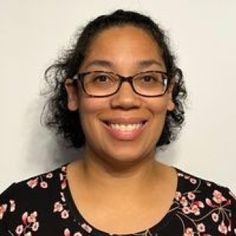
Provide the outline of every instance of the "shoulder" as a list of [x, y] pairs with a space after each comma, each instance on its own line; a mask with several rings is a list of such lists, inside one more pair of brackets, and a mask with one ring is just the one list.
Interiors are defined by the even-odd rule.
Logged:
[[178, 177], [178, 186], [175, 199], [179, 206], [180, 212], [194, 221], [198, 222], [200, 226], [216, 228], [216, 232], [226, 234], [229, 232], [234, 232], [236, 236], [236, 199], [234, 195], [230, 189], [224, 186], [222, 186], [216, 183], [193, 175], [177, 169]]
[[65, 166], [63, 166], [52, 171], [41, 174], [22, 181], [20, 182], [14, 183], [3, 192], [0, 196], [0, 202], [2, 203], [7, 201], [8, 203], [11, 199], [13, 201], [15, 200], [25, 202], [25, 204], [32, 201], [37, 201], [41, 200], [41, 198], [36, 196], [48, 195], [53, 189], [53, 191], [60, 187], [61, 180], [65, 179], [64, 178], [63, 174], [65, 174]]
[[[10, 229], [12, 225], [23, 225], [19, 223], [26, 223], [26, 221], [32, 221], [36, 231], [37, 227], [38, 217], [40, 211], [41, 217], [47, 217], [49, 209], [47, 208], [57, 199], [63, 184], [67, 184], [63, 181], [66, 181], [65, 175], [65, 165], [52, 171], [39, 175], [30, 178], [20, 182], [13, 184], [8, 188], [0, 195], [0, 235], [2, 235], [1, 232], [4, 228]], [[20, 227], [18, 230], [21, 231]], [[21, 222], [18, 220], [21, 219]]]
[[187, 173], [181, 170], [177, 169], [178, 181], [178, 190], [181, 192], [193, 192], [199, 196], [201, 196], [207, 198], [214, 197], [214, 201], [215, 200], [219, 202], [224, 200], [223, 196], [228, 197], [226, 198], [232, 199], [233, 203], [235, 201], [235, 197], [234, 195], [229, 188], [226, 187], [209, 180]]

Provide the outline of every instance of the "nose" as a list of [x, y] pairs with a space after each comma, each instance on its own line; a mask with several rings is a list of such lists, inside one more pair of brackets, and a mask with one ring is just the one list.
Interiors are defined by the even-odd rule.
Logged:
[[111, 104], [112, 108], [118, 108], [127, 110], [135, 108], [138, 108], [141, 104], [141, 99], [139, 95], [134, 92], [130, 84], [126, 81], [124, 82], [123, 82], [120, 88], [117, 93], [112, 96], [111, 100]]

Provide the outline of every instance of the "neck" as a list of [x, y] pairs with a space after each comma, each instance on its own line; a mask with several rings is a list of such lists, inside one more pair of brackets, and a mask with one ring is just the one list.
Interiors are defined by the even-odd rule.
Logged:
[[85, 158], [78, 162], [79, 167], [83, 178], [87, 185], [93, 187], [95, 186], [105, 190], [115, 191], [122, 192], [136, 192], [140, 190], [143, 191], [149, 186], [147, 185], [151, 186], [154, 181], [157, 182], [157, 176], [161, 176], [162, 165], [155, 160], [155, 151], [149, 157], [130, 162], [124, 161], [106, 161], [102, 159], [92, 155], [88, 155], [85, 149]]

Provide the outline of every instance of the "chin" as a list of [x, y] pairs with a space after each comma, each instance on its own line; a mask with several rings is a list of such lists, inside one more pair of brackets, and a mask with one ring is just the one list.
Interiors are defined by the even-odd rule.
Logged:
[[155, 152], [153, 151], [148, 154], [143, 152], [135, 152], [134, 150], [130, 151], [132, 150], [120, 150], [115, 153], [106, 153], [104, 156], [104, 157], [108, 163], [123, 166], [127, 166], [134, 165], [148, 158], [150, 158], [150, 159], [155, 157]]

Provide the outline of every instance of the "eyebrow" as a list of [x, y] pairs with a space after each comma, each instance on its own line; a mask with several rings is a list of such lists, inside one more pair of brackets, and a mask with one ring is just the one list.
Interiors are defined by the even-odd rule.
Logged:
[[138, 62], [139, 65], [143, 67], [146, 67], [154, 65], [163, 66], [163, 63], [160, 62], [156, 60], [152, 59], [148, 60], [142, 60]]
[[114, 64], [106, 60], [94, 60], [92, 61], [87, 65], [86, 66], [85, 68], [88, 68], [92, 66], [96, 66], [109, 67], [109, 68], [113, 66], [111, 65]]
[[[114, 64], [112, 62], [105, 60], [104, 60], [99, 59], [91, 61], [88, 65], [87, 64], [85, 68], [88, 68], [92, 66], [100, 66], [109, 68], [113, 67]], [[143, 68], [148, 67], [154, 65], [163, 66], [163, 63], [162, 63], [157, 60], [153, 59], [149, 59], [147, 60], [143, 60], [139, 61], [138, 60], [136, 64], [141, 67]]]

